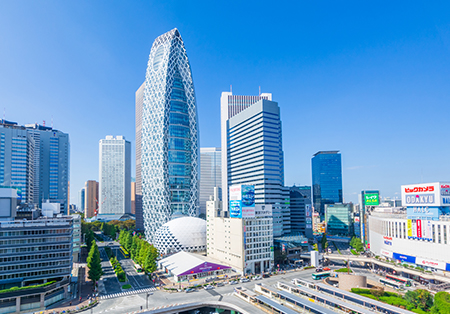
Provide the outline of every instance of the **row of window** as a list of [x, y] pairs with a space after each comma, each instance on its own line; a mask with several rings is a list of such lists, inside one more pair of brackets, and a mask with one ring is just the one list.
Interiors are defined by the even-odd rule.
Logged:
[[10, 254], [28, 252], [47, 251], [66, 250], [70, 250], [71, 248], [71, 244], [68, 244], [64, 245], [51, 245], [39, 246], [31, 247], [11, 248], [0, 248], [0, 254]]
[[0, 280], [4, 280], [16, 278], [21, 278], [38, 277], [36, 276], [43, 277], [47, 277], [50, 275], [64, 275], [70, 273], [70, 267], [68, 268], [62, 268], [54, 269], [24, 273], [16, 273], [5, 275], [0, 275]]
[[37, 238], [17, 239], [0, 240], [0, 246], [3, 245], [17, 245], [26, 244], [36, 243], [57, 242], [65, 242], [70, 241], [71, 237], [56, 237], [44, 238], [41, 237]]
[[65, 266], [70, 266], [70, 260], [65, 260], [61, 261], [54, 261], [35, 263], [24, 264], [20, 264], [0, 266], [0, 272], [11, 271], [16, 271], [18, 270], [25, 271], [36, 268], [42, 269], [43, 268], [53, 267], [57, 267], [59, 268]]
[[54, 234], [66, 234], [70, 233], [71, 229], [65, 228], [61, 228], [63, 229], [54, 229], [34, 230], [14, 231], [6, 231], [0, 232], [0, 237], [13, 236], [22, 236], [33, 235]]
[[448, 244], [447, 231], [447, 225], [443, 224], [443, 225], [437, 223], [432, 220], [430, 225], [429, 222], [421, 219], [421, 224], [419, 228], [415, 223], [411, 227], [411, 233], [412, 234], [408, 235], [407, 222], [387, 221], [383, 221], [383, 234], [390, 237], [407, 239], [409, 235], [416, 238], [432, 239], [432, 242], [442, 244]]
[[59, 253], [50, 253], [44, 254], [26, 255], [7, 257], [0, 257], [0, 263], [12, 262], [23, 261], [33, 260], [54, 259], [69, 258], [70, 254], [66, 252], [63, 252]]

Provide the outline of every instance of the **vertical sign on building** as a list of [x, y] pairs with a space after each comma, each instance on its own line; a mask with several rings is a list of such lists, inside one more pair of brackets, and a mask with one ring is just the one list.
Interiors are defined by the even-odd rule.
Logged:
[[419, 218], [416, 223], [417, 227], [417, 236], [418, 238], [422, 238], [422, 222]]
[[409, 219], [407, 221], [407, 229], [408, 237], [412, 237], [412, 221], [413, 220]]
[[417, 225], [416, 221], [418, 220], [415, 219], [411, 219], [412, 229], [412, 237], [415, 238], [417, 237]]
[[229, 194], [230, 202], [229, 200], [230, 218], [255, 218], [255, 190], [253, 185], [234, 185], [229, 188]]

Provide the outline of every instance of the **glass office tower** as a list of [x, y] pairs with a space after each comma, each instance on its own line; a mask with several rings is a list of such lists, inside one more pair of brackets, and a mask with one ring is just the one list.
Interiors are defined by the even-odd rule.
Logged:
[[339, 151], [320, 151], [313, 155], [312, 162], [312, 173], [313, 195], [313, 200], [315, 212], [318, 212], [323, 218], [325, 211], [325, 204], [343, 203], [342, 182], [342, 176], [341, 155]]
[[144, 223], [146, 238], [151, 241], [154, 234], [161, 225], [170, 220], [172, 214], [182, 214], [190, 216], [197, 216], [199, 203], [199, 144], [196, 99], [190, 65], [182, 39], [177, 29], [173, 29], [157, 38], [153, 44], [150, 53], [146, 76], [142, 114], [141, 163]]
[[222, 135], [222, 159], [222, 182], [223, 208], [227, 210], [229, 198], [227, 191], [230, 186], [239, 184], [255, 186], [255, 205], [272, 205], [273, 219], [273, 236], [279, 236], [290, 233], [289, 189], [284, 186], [284, 159], [282, 145], [282, 128], [278, 103], [271, 101], [272, 94], [262, 94], [258, 96], [245, 96], [233, 95], [228, 92], [223, 92], [221, 100], [221, 118], [224, 129]]

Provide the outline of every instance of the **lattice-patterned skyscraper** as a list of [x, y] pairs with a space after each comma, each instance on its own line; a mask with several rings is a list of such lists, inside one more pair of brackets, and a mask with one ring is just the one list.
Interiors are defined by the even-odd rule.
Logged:
[[172, 214], [179, 213], [190, 216], [197, 216], [198, 212], [199, 176], [199, 145], [196, 100], [190, 65], [182, 39], [176, 28], [156, 38], [152, 46], [147, 67], [143, 105], [141, 161], [144, 224], [146, 237], [150, 242], [159, 227], [171, 219]]

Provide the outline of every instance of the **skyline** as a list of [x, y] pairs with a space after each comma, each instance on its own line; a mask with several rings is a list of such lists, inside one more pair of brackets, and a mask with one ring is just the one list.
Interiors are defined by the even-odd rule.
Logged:
[[[123, 135], [132, 142], [132, 155], [135, 151], [134, 116], [134, 94], [144, 80], [149, 51], [156, 37], [176, 27], [181, 31], [191, 63], [199, 115], [200, 147], [220, 147], [220, 94], [233, 86], [234, 95], [258, 95], [259, 85], [262, 93], [272, 93], [281, 110], [286, 185], [311, 185], [311, 156], [320, 150], [338, 150], [342, 153], [344, 201], [358, 202], [357, 196], [362, 190], [379, 189], [382, 197], [399, 197], [400, 185], [412, 183], [446, 181], [450, 175], [447, 159], [450, 149], [446, 146], [445, 127], [450, 111], [447, 104], [450, 99], [448, 85], [450, 38], [450, 18], [446, 15], [448, 4], [394, 6], [386, 13], [383, 7], [328, 3], [326, 11], [315, 5], [295, 4], [289, 10], [271, 6], [270, 15], [263, 4], [208, 4], [205, 9], [174, 2], [164, 4], [146, 3], [67, 2], [61, 3], [49, 1], [40, 3], [2, 2], [0, 6], [0, 37], [6, 49], [0, 50], [0, 108], [5, 110], [4, 119], [22, 124], [43, 122], [69, 135], [71, 142], [71, 203], [77, 203], [78, 192], [87, 180], [98, 180], [98, 141], [108, 135]], [[222, 23], [216, 21], [226, 17], [231, 18]], [[375, 114], [379, 120], [369, 119]], [[133, 158], [132, 177], [135, 167]]]

